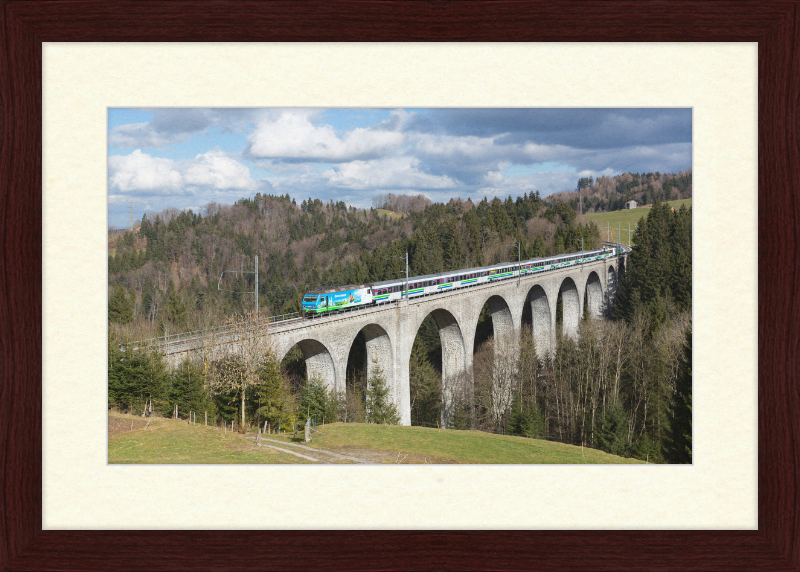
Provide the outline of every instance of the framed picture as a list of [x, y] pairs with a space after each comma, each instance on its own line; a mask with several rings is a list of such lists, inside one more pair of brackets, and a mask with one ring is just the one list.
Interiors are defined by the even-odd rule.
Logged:
[[161, 107], [108, 110], [109, 463], [164, 464], [179, 463], [586, 464], [691, 464], [691, 430], [692, 188], [692, 108], [457, 108]]
[[[797, 232], [792, 230], [799, 167], [796, 147], [798, 74], [787, 73], [797, 67], [797, 6], [766, 2], [733, 8], [712, 3], [672, 9], [666, 14], [655, 4], [607, 3], [562, 20], [569, 4], [456, 4], [445, 9], [405, 4], [306, 5], [301, 15], [294, 4], [271, 3], [254, 9], [250, 4], [224, 3], [224, 19], [206, 3], [160, 7], [95, 3], [75, 5], [4, 4], [3, 105], [6, 122], [2, 152], [4, 253], [6, 269], [2, 310], [4, 382], [0, 411], [5, 454], [3, 465], [4, 550], [0, 555], [2, 569], [71, 569], [167, 566], [171, 569], [250, 569], [318, 566], [374, 569], [378, 557], [383, 568], [492, 568], [496, 567], [613, 569], [670, 568], [693, 569], [796, 569], [796, 532], [793, 528], [795, 486], [797, 397], [792, 357], [797, 335], [790, 312], [775, 312], [774, 308], [791, 308], [792, 281], [783, 260], [794, 269]], [[42, 302], [42, 282], [48, 279], [48, 262], [42, 260], [42, 164], [41, 147], [54, 133], [48, 131], [38, 95], [43, 87], [42, 43], [109, 41], [125, 42], [152, 41], [418, 41], [422, 40], [507, 41], [758, 41], [759, 100], [759, 293], [758, 530], [586, 530], [514, 531], [507, 530], [413, 531], [301, 531], [313, 524], [289, 530], [215, 530], [216, 522], [194, 524], [202, 530], [138, 530], [67, 530], [43, 525], [43, 509], [52, 499], [42, 494], [43, 470], [50, 471], [53, 462], [41, 441], [53, 420], [41, 415], [50, 390], [42, 388], [42, 360], [48, 352], [48, 338], [42, 338], [42, 315], [54, 310]], [[176, 528], [168, 506], [150, 506], [146, 496], [136, 518], [157, 513], [150, 528]], [[86, 403], [73, 403], [78, 418]], [[103, 143], [86, 142], [104, 154]], [[463, 24], [456, 29], [447, 24], [454, 18]], [[150, 468], [148, 478], [164, 477]], [[98, 288], [79, 280], [76, 287]], [[485, 10], [497, 11], [487, 22]]]

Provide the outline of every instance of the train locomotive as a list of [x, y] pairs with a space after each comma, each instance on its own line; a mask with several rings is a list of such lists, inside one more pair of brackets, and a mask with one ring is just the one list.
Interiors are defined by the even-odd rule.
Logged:
[[473, 286], [532, 274], [609, 258], [617, 254], [617, 249], [605, 247], [599, 249], [516, 262], [509, 262], [486, 267], [474, 268], [408, 278], [407, 293], [405, 278], [360, 285], [350, 285], [321, 289], [306, 293], [303, 298], [302, 309], [306, 317], [313, 317], [318, 315], [395, 302], [405, 299], [407, 294], [410, 299]]

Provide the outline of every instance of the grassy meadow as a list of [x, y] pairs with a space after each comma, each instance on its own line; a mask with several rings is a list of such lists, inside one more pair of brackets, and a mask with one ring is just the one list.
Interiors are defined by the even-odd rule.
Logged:
[[385, 216], [389, 218], [394, 220], [402, 218], [406, 215], [385, 209], [376, 209], [376, 212], [380, 215]]
[[[630, 224], [631, 234], [640, 219], [648, 214], [651, 204], [633, 209], [590, 214], [584, 216], [596, 223], [600, 231], [600, 235], [603, 240], [608, 240], [608, 229], [607, 225], [610, 225], [610, 235], [612, 241], [618, 242], [617, 237], [620, 222], [622, 226], [622, 242], [628, 244], [628, 224]], [[686, 205], [687, 209], [692, 207], [692, 199], [682, 199], [684, 200], [669, 201], [665, 203], [677, 209], [682, 205]]]
[[[186, 421], [152, 417], [149, 427], [144, 428], [146, 421], [137, 416], [109, 413], [108, 464], [138, 463], [143, 464], [259, 464], [312, 463], [301, 458], [272, 449], [256, 447], [252, 441], [237, 433], [225, 432], [220, 428], [203, 425], [199, 415], [197, 425], [189, 425]], [[122, 432], [117, 427], [123, 422]], [[128, 429], [131, 423], [134, 427], [133, 431]]]
[[[269, 435], [263, 436], [286, 444], [267, 442], [272, 445], [308, 455], [308, 451], [294, 447], [290, 443], [303, 444], [312, 448], [348, 455], [373, 463], [418, 463], [521, 464], [600, 464], [637, 463], [641, 461], [614, 456], [598, 450], [535, 439], [490, 434], [474, 431], [440, 430], [433, 428], [334, 423], [319, 427], [319, 433], [312, 433], [313, 442], [302, 443], [301, 432], [296, 439], [291, 434]], [[217, 427], [193, 426], [182, 420], [155, 418], [145, 430], [145, 420], [134, 416], [109, 413], [109, 427], [116, 427], [109, 431], [109, 463], [192, 464], [310, 463], [305, 459], [265, 447], [256, 447], [252, 440], [237, 433], [225, 433]], [[321, 453], [313, 453], [316, 457], [328, 461], [332, 459]], [[133, 422], [134, 430], [127, 428]]]
[[[501, 464], [532, 463], [536, 464], [609, 463], [640, 463], [638, 460], [619, 457], [597, 450], [543, 440], [491, 434], [477, 431], [449, 430], [423, 427], [385, 426], [370, 424], [333, 423], [319, 428], [321, 434], [313, 433], [312, 447], [334, 450], [340, 449], [363, 448], [397, 453], [401, 457], [406, 454], [426, 457], [437, 462], [484, 464], [488, 463]], [[290, 436], [278, 436], [287, 441]]]

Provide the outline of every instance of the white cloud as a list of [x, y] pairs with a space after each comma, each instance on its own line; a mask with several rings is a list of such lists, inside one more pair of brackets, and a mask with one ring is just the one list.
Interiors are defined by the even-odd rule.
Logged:
[[330, 125], [315, 126], [310, 120], [308, 112], [282, 112], [277, 118], [263, 118], [257, 125], [253, 133], [248, 137], [250, 154], [255, 157], [331, 161], [337, 162], [373, 158], [390, 152], [400, 147], [404, 139], [403, 135], [395, 131], [375, 129], [356, 128], [339, 137]]
[[198, 155], [194, 158], [176, 162], [170, 159], [153, 157], [137, 149], [128, 156], [114, 155], [109, 158], [109, 189], [123, 193], [147, 195], [166, 195], [194, 193], [202, 189], [212, 189], [246, 191], [254, 191], [258, 185], [251, 177], [248, 168], [217, 149]]
[[110, 188], [126, 193], [136, 191], [148, 191], [154, 194], [172, 194], [180, 191], [182, 180], [181, 173], [176, 169], [174, 161], [150, 156], [137, 149], [128, 156], [115, 155], [110, 157], [108, 162], [109, 170], [109, 184]]
[[487, 184], [494, 185], [501, 183], [503, 180], [502, 174], [498, 171], [489, 171], [484, 177], [484, 179]]
[[452, 188], [456, 186], [456, 182], [448, 176], [432, 175], [422, 172], [418, 169], [420, 161], [411, 157], [393, 157], [393, 158], [369, 161], [354, 161], [340, 165], [337, 169], [324, 172], [328, 177], [329, 183], [335, 186], [357, 189], [392, 189], [396, 188], [411, 189], [425, 188], [432, 189]]
[[185, 185], [224, 189], [254, 190], [257, 185], [250, 175], [250, 170], [239, 162], [229, 157], [222, 150], [216, 149], [196, 156], [194, 160], [187, 161], [184, 179]]

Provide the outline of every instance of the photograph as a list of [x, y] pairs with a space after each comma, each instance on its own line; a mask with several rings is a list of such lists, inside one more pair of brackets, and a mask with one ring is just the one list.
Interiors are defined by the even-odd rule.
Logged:
[[689, 107], [562, 108], [315, 108], [168, 107], [107, 109], [108, 299], [108, 464], [692, 464], [692, 179], [693, 110]]

